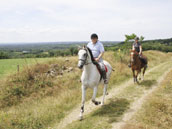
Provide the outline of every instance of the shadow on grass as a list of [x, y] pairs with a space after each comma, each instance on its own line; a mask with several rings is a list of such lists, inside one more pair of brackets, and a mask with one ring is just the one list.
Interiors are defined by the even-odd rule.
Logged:
[[145, 86], [143, 87], [149, 88], [158, 83], [157, 82], [156, 80], [145, 80], [141, 82], [137, 85]]
[[109, 103], [108, 104], [103, 106], [92, 114], [92, 116], [106, 117], [108, 118], [108, 122], [110, 123], [117, 122], [120, 116], [122, 116], [127, 109], [129, 108], [129, 101], [126, 99], [111, 99]]

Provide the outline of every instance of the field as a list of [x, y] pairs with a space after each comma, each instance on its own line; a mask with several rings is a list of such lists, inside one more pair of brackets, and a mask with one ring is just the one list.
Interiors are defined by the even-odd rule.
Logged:
[[[147, 92], [149, 92], [154, 85], [159, 86], [158, 78], [160, 79], [164, 73], [170, 69], [172, 64], [171, 59], [172, 53], [165, 53], [157, 51], [147, 51], [144, 53], [149, 59], [149, 68], [145, 80], [138, 85], [134, 85], [131, 78], [132, 78], [131, 70], [127, 66], [128, 61], [129, 59], [128, 54], [116, 52], [107, 51], [104, 58], [112, 65], [115, 70], [112, 74], [108, 89], [109, 94], [103, 107], [91, 105], [92, 109], [90, 112], [85, 114], [85, 118], [82, 122], [77, 120], [80, 109], [79, 110], [81, 99], [81, 86], [80, 79], [81, 71], [77, 67], [77, 57], [75, 56], [66, 58], [64, 57], [40, 59], [30, 59], [26, 61], [21, 59], [13, 60], [14, 59], [4, 60], [0, 67], [5, 67], [4, 71], [2, 71], [1, 77], [5, 78], [1, 80], [0, 89], [0, 129], [45, 129], [50, 128], [54, 129], [63, 127], [67, 129], [109, 129], [117, 126], [122, 119], [125, 113], [127, 113], [133, 103], [138, 100]], [[68, 68], [73, 67], [72, 71], [68, 72], [64, 70], [63, 74], [56, 77], [47, 77], [45, 73], [55, 65], [57, 65], [58, 71], [64, 68], [64, 66]], [[90, 106], [89, 101], [92, 95], [92, 90], [88, 89], [87, 94], [86, 113], [87, 111], [87, 105]], [[16, 65], [20, 62], [20, 65], [25, 65], [19, 73], [15, 73], [16, 69]], [[99, 86], [98, 97], [101, 97], [103, 87]], [[78, 111], [78, 114], [72, 114], [74, 111]], [[67, 119], [71, 114], [73, 117], [69, 119]], [[24, 67], [27, 63], [28, 67]], [[144, 117], [140, 115], [139, 118]], [[144, 126], [144, 123], [140, 124]]]
[[51, 58], [27, 58], [25, 59], [1, 59], [0, 62], [0, 78], [5, 77], [3, 76], [7, 76], [14, 73], [18, 71], [17, 65], [18, 67], [18, 65], [20, 66], [20, 70], [22, 70], [24, 66], [25, 68], [26, 66], [34, 64], [43, 62], [49, 60], [51, 60]]

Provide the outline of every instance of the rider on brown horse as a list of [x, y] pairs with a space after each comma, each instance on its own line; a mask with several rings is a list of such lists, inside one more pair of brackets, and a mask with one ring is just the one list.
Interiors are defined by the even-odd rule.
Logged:
[[[140, 42], [139, 41], [139, 37], [136, 37], [135, 40], [134, 44], [133, 42], [132, 50], [133, 50], [139, 53], [140, 61], [141, 59], [142, 63], [146, 65], [147, 68], [147, 60], [145, 56], [143, 56], [142, 51], [142, 46]], [[131, 63], [130, 61], [129, 67], [131, 67]]]
[[[147, 59], [144, 55], [143, 57], [142, 51], [142, 47], [140, 43], [139, 42], [139, 38], [137, 37], [136, 36], [135, 41], [133, 44], [133, 47], [130, 54], [130, 62], [129, 67], [131, 67], [133, 74], [134, 83], [138, 82], [137, 78], [139, 74], [140, 74], [139, 80], [140, 79], [141, 81], [141, 79], [143, 80], [144, 79], [144, 75], [147, 68]], [[143, 69], [143, 73], [142, 73], [142, 69]], [[141, 78], [141, 73], [142, 75], [142, 76]]]

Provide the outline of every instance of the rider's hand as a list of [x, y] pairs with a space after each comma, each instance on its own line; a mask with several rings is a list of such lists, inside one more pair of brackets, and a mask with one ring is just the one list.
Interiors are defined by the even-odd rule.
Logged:
[[99, 62], [99, 58], [95, 58], [95, 61]]
[[139, 57], [141, 57], [141, 53], [139, 53]]

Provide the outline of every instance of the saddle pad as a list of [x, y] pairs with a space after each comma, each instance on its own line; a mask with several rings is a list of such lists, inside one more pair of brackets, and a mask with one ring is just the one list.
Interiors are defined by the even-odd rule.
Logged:
[[106, 72], [108, 72], [107, 66], [104, 64]]

